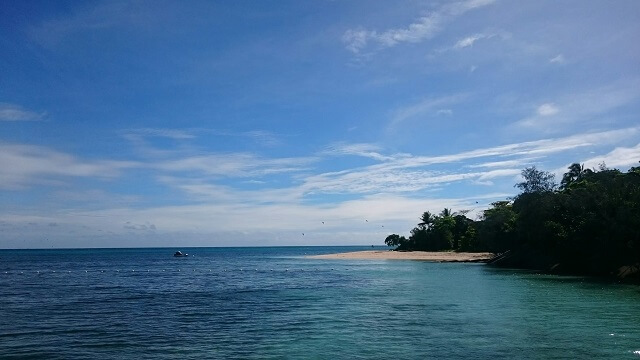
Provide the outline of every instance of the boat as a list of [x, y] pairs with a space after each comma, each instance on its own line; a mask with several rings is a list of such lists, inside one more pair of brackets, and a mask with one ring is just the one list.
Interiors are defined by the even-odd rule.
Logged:
[[178, 251], [174, 253], [174, 257], [185, 257], [189, 256], [188, 254], [184, 253], [180, 252], [182, 251]]

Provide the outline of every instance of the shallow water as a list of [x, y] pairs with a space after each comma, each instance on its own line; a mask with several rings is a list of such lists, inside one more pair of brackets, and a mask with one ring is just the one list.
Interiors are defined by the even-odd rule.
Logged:
[[621, 358], [640, 359], [640, 287], [611, 284], [574, 277], [543, 276], [527, 272], [493, 269], [480, 264], [436, 263], [413, 261], [339, 260], [306, 259], [304, 255], [368, 249], [351, 247], [277, 247], [269, 248], [205, 248], [179, 249], [196, 256], [173, 258], [173, 249], [29, 250], [0, 250], [0, 358], [66, 359], [81, 358], [187, 358], [295, 359], [376, 358], [422, 359], [427, 358], [530, 359]]

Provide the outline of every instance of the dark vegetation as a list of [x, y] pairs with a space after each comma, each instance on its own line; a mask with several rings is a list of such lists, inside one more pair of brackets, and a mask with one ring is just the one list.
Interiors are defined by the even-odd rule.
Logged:
[[475, 221], [466, 217], [466, 211], [456, 212], [446, 209], [436, 215], [426, 211], [408, 238], [394, 234], [387, 237], [385, 243], [390, 246], [397, 246], [396, 250], [451, 251], [486, 251], [499, 254], [492, 262], [500, 266], [534, 269], [553, 272], [603, 276], [632, 277], [639, 280], [640, 264], [640, 167], [633, 167], [626, 173], [601, 165], [599, 169], [586, 169], [581, 164], [571, 164], [558, 186], [555, 182], [553, 174], [530, 167], [522, 171], [524, 181], [515, 185], [522, 192], [513, 199], [495, 202]]

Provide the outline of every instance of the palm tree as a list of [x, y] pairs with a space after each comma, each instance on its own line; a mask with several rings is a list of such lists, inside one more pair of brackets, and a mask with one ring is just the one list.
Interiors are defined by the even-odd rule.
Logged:
[[422, 214], [422, 215], [420, 219], [422, 221], [417, 225], [422, 229], [428, 229], [433, 224], [435, 220], [435, 216], [428, 211], [427, 211]]
[[441, 211], [440, 216], [443, 217], [447, 217], [452, 216], [452, 212], [451, 209], [445, 208]]
[[571, 184], [581, 181], [585, 178], [585, 176], [593, 172], [592, 170], [584, 168], [584, 164], [574, 163], [568, 167], [568, 172], [564, 174], [561, 183], [561, 188], [565, 189], [571, 186]]

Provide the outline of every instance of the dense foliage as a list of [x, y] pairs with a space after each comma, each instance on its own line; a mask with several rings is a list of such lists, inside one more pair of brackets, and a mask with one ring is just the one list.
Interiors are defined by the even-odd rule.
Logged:
[[394, 234], [386, 238], [385, 243], [390, 246], [397, 246], [397, 250], [458, 251], [488, 251], [504, 255], [497, 263], [508, 266], [596, 275], [618, 274], [625, 266], [640, 267], [640, 167], [632, 167], [627, 173], [601, 165], [598, 170], [585, 169], [581, 164], [572, 164], [564, 175], [559, 186], [555, 184], [553, 174], [530, 167], [522, 171], [524, 181], [516, 185], [522, 192], [511, 200], [494, 202], [477, 221], [467, 218], [464, 212], [455, 213], [446, 208], [437, 216], [426, 211], [408, 239]]

